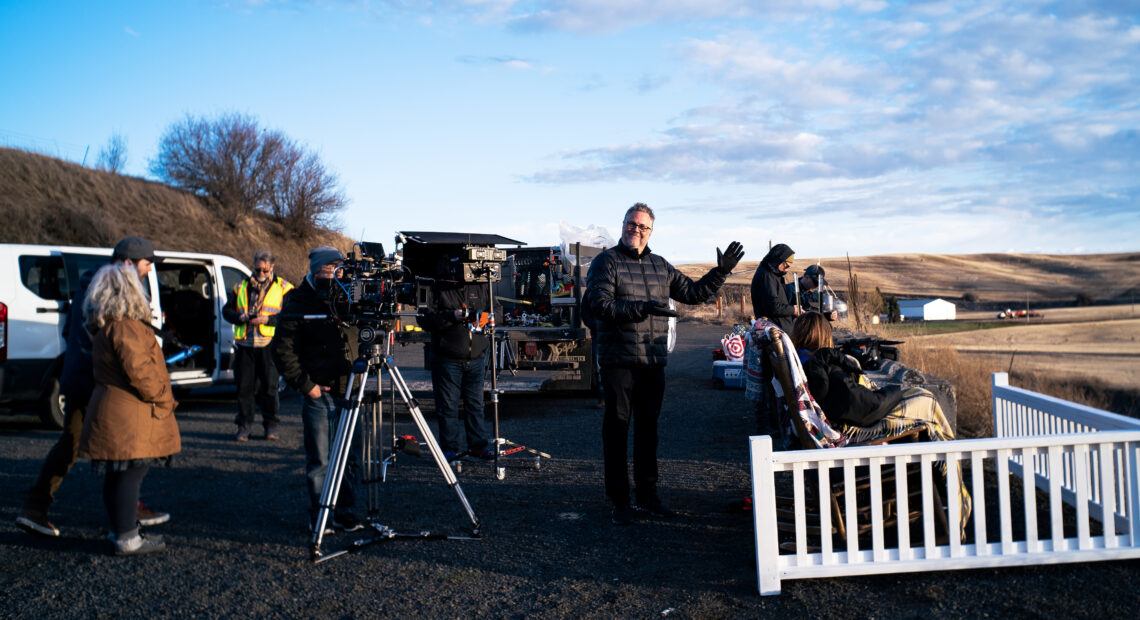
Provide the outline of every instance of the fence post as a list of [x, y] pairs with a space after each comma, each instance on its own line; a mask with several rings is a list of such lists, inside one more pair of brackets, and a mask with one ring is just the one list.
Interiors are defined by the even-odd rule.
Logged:
[[756, 546], [756, 555], [758, 586], [760, 595], [772, 595], [779, 594], [781, 589], [780, 582], [778, 536], [775, 496], [775, 481], [772, 463], [772, 440], [770, 436], [754, 436], [749, 438], [752, 471], [754, 531]]
[[992, 384], [991, 388], [993, 433], [995, 437], [1006, 437], [1004, 424], [1005, 414], [1004, 408], [1001, 404], [1002, 400], [997, 395], [998, 387], [1008, 387], [1008, 374], [1001, 372], [992, 373]]

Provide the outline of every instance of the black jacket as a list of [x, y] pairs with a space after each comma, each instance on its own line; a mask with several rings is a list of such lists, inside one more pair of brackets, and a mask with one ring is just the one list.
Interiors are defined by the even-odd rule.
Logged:
[[777, 244], [768, 253], [758, 266], [751, 283], [751, 294], [754, 318], [764, 317], [777, 325], [781, 330], [790, 335], [795, 316], [793, 304], [789, 303], [784, 286], [784, 276], [779, 273], [777, 266], [794, 253], [790, 247], [784, 244]]
[[490, 344], [487, 336], [479, 332], [473, 332], [465, 319], [456, 319], [455, 310], [466, 307], [472, 312], [487, 312], [489, 307], [489, 292], [487, 284], [446, 282], [437, 280], [433, 287], [432, 302], [428, 308], [420, 310], [417, 321], [420, 326], [431, 334], [430, 352], [433, 360], [454, 361], [468, 361], [481, 358]]
[[95, 384], [93, 375], [92, 344], [90, 333], [86, 330], [83, 307], [87, 292], [94, 277], [95, 271], [91, 270], [82, 275], [75, 294], [71, 300], [67, 323], [64, 327], [63, 336], [66, 342], [66, 347], [60, 381], [60, 393], [73, 403], [82, 403], [84, 409], [94, 389]]
[[329, 386], [331, 396], [344, 397], [353, 361], [357, 356], [359, 329], [354, 326], [341, 324], [333, 319], [302, 319], [302, 315], [328, 315], [330, 310], [327, 300], [315, 290], [310, 278], [306, 276], [301, 284], [285, 295], [275, 334], [271, 347], [278, 370], [290, 386], [303, 394], [307, 393], [316, 385]]
[[652, 254], [648, 246], [640, 256], [632, 248], [620, 243], [600, 254], [591, 263], [588, 274], [586, 298], [595, 321], [600, 365], [606, 367], [665, 366], [667, 362], [668, 321], [666, 317], [649, 315], [646, 302], [652, 300], [667, 304], [669, 297], [686, 304], [699, 304], [711, 297], [724, 283], [726, 275], [715, 267], [699, 280], [695, 282], [677, 270], [662, 257]]
[[803, 365], [811, 394], [820, 405], [830, 420], [852, 426], [864, 427], [873, 425], [884, 417], [901, 401], [902, 393], [898, 386], [890, 386], [874, 391], [859, 384], [857, 378], [862, 372], [858, 364], [846, 356], [842, 351], [832, 348], [823, 348], [816, 351], [808, 361]]

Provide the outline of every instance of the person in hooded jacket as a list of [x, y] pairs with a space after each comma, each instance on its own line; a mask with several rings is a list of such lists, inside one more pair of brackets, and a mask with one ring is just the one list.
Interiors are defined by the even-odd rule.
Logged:
[[788, 245], [781, 243], [773, 246], [757, 267], [751, 282], [751, 295], [754, 318], [765, 318], [775, 324], [784, 332], [790, 334], [794, 318], [798, 315], [797, 308], [790, 302], [785, 287], [784, 278], [787, 274], [794, 260], [794, 252]]
[[[723, 254], [717, 249], [717, 266], [695, 282], [677, 270], [665, 259], [653, 253], [647, 245], [655, 220], [652, 210], [643, 203], [635, 203], [625, 214], [620, 242], [597, 256], [592, 262], [588, 272], [586, 297], [595, 320], [605, 405], [602, 428], [606, 493], [613, 503], [612, 522], [616, 525], [627, 525], [633, 522], [635, 510], [656, 517], [669, 517], [674, 513], [662, 504], [657, 494], [657, 426], [664, 393], [664, 373], [668, 352], [668, 318], [678, 316], [669, 306], [669, 298], [688, 304], [702, 303], [716, 293], [744, 254], [739, 242], [731, 242]], [[636, 503], [631, 505], [627, 458], [627, 445], [631, 417], [634, 425], [634, 474]]]
[[[798, 309], [791, 301], [785, 287], [784, 279], [794, 260], [794, 251], [788, 245], [781, 243], [772, 247], [758, 265], [751, 282], [751, 295], [754, 318], [765, 318], [775, 324], [784, 332], [790, 334]], [[782, 445], [774, 393], [771, 386], [772, 369], [766, 356], [761, 356], [761, 379], [758, 383], [753, 409], [759, 433], [769, 435], [777, 439], [777, 445]]]

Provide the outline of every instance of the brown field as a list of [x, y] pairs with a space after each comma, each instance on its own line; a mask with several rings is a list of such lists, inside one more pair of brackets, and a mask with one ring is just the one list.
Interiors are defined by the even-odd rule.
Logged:
[[[940, 297], [950, 300], [959, 300], [970, 294], [979, 302], [1008, 304], [1016, 309], [1026, 304], [1072, 302], [1081, 294], [1096, 301], [1126, 304], [1140, 296], [1140, 252], [1132, 253], [1092, 255], [1053, 255], [997, 253], [952, 255], [906, 254], [850, 257], [851, 270], [858, 276], [860, 290], [867, 292], [879, 288], [883, 294], [911, 298]], [[799, 272], [818, 261], [827, 270], [829, 284], [841, 293], [848, 288], [848, 258], [797, 257], [794, 270]], [[756, 260], [741, 263], [728, 280], [729, 285], [748, 285], [763, 253], [758, 250], [745, 256]], [[688, 264], [676, 266], [691, 277], [703, 275], [712, 264]]]
[[1140, 383], [1140, 318], [1123, 320], [1036, 324], [945, 334], [928, 335], [910, 338], [917, 345], [932, 348], [951, 348], [968, 357], [983, 360], [989, 365], [997, 364], [1001, 371], [1056, 375], [1097, 380], [1114, 389], [1136, 389]]

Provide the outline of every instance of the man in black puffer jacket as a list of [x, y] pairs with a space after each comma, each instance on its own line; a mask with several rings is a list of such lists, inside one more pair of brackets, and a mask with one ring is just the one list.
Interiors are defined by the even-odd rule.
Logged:
[[[632, 523], [635, 509], [657, 517], [668, 517], [673, 513], [661, 503], [657, 493], [657, 424], [664, 393], [664, 368], [667, 362], [668, 318], [678, 316], [669, 306], [669, 298], [690, 304], [702, 303], [716, 293], [743, 255], [743, 248], [734, 240], [723, 254], [717, 250], [718, 265], [695, 283], [661, 257], [653, 254], [647, 245], [654, 223], [653, 211], [643, 203], [638, 203], [626, 210], [620, 244], [603, 252], [591, 262], [587, 282], [587, 300], [596, 322], [599, 360], [604, 388], [605, 408], [602, 430], [606, 492], [614, 505], [612, 520], [617, 526]], [[634, 472], [636, 504], [630, 505], [630, 486], [627, 471], [627, 442], [631, 416], [634, 424]]]

